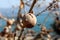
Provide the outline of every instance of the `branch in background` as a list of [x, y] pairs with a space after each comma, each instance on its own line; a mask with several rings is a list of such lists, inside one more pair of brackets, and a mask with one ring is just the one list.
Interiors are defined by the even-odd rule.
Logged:
[[36, 15], [37, 16], [38, 16], [42, 13], [46, 11], [47, 9], [50, 10], [51, 10], [52, 7], [55, 2], [56, 4], [56, 1], [52, 1], [54, 2], [50, 3], [50, 5], [45, 9]]
[[19, 1], [22, 2], [20, 4], [20, 8], [23, 9], [24, 8], [24, 4], [23, 0]]
[[[20, 24], [20, 18], [22, 18], [21, 9], [25, 8], [24, 7], [24, 5], [23, 0], [20, 0], [21, 4], [20, 4], [18, 13], [17, 20], [17, 24]], [[21, 30], [21, 34], [18, 36], [18, 40], [20, 40], [21, 37], [24, 30], [24, 28]]]
[[29, 3], [24, 3], [25, 5], [30, 6], [32, 5], [27, 4]]
[[38, 0], [34, 0], [28, 13], [30, 13], [32, 10], [34, 6], [37, 1]]
[[24, 7], [24, 5], [23, 0], [20, 0], [21, 3], [20, 4], [18, 13], [17, 18], [17, 22], [18, 24], [20, 20], [18, 19], [21, 18], [22, 18], [21, 9], [25, 8]]
[[9, 20], [4, 16], [1, 14], [3, 13], [0, 13], [0, 18], [5, 20], [5, 21]]
[[32, 5], [28, 4], [29, 2], [33, 0], [30, 0], [25, 3], [24, 4], [30, 7]]

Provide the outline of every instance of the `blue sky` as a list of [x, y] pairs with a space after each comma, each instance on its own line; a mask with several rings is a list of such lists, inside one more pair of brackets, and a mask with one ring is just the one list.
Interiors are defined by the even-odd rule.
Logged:
[[[0, 8], [8, 8], [12, 7], [12, 5], [16, 6], [19, 5], [19, 0], [0, 0]], [[47, 0], [46, 3], [51, 1], [52, 0]]]
[[13, 5], [19, 5], [19, 0], [0, 0], [0, 8], [8, 8], [12, 6]]

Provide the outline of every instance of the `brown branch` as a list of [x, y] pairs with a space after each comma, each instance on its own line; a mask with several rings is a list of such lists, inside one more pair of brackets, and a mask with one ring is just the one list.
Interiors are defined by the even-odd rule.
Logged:
[[34, 0], [28, 13], [30, 13], [32, 10], [34, 6], [37, 1], [38, 0]]
[[[19, 18], [22, 18], [21, 9], [21, 4], [19, 7], [17, 18], [16, 22], [17, 21], [18, 24], [19, 22]], [[19, 1], [22, 2], [22, 0]]]
[[20, 40], [21, 37], [23, 33], [24, 29], [24, 27], [21, 31], [20, 35], [18, 36], [18, 40]]

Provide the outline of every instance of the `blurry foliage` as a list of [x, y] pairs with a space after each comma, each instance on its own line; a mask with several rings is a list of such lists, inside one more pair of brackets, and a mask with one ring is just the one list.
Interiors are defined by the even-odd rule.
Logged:
[[52, 27], [55, 33], [56, 32], [59, 36], [60, 34], [60, 29], [59, 31], [60, 25], [59, 23], [57, 27], [56, 26], [56, 22], [54, 21], [52, 25]]

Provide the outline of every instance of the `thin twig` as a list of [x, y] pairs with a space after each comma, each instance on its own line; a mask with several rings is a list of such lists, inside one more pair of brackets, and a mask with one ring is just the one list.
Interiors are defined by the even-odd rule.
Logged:
[[57, 2], [53, 1], [48, 7], [36, 15], [37, 16], [38, 16], [42, 13], [45, 12], [48, 8], [52, 7], [53, 4]]

